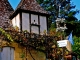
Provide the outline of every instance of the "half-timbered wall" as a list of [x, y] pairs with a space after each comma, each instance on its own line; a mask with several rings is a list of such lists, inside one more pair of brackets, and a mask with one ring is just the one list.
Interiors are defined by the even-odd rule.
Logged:
[[20, 31], [20, 14], [18, 14], [12, 19], [12, 23], [13, 27], [17, 26], [19, 29]]
[[29, 17], [29, 13], [22, 13], [22, 30], [28, 30], [26, 31], [30, 32], [30, 24]]
[[40, 16], [40, 32], [42, 35], [45, 30], [47, 33], [47, 23], [46, 16]]
[[[23, 11], [21, 17], [18, 13], [18, 15], [15, 15], [17, 16], [12, 19], [12, 23], [15, 28], [15, 26], [19, 27], [20, 30], [21, 26], [20, 25], [22, 25], [22, 31], [27, 30], [29, 32], [35, 33], [39, 34], [40, 31], [40, 35], [41, 33], [42, 35], [45, 30], [47, 33], [47, 21], [46, 16], [43, 16], [35, 14], [23, 13]], [[20, 18], [21, 18], [21, 19], [20, 20]], [[21, 23], [22, 24], [20, 24], [20, 23]]]
[[37, 25], [39, 25], [38, 15], [32, 14], [31, 15], [31, 24], [34, 24], [32, 25], [31, 26], [31, 32], [34, 33], [39, 34], [39, 28], [41, 28]]
[[33, 23], [34, 24], [38, 24], [38, 15], [31, 14], [31, 25]]

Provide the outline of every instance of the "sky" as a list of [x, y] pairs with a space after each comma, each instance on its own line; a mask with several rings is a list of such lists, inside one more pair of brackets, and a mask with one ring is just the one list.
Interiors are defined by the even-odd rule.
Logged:
[[[15, 10], [18, 4], [19, 4], [20, 0], [9, 0], [10, 3]], [[76, 8], [74, 10], [78, 9], [79, 11], [80, 9], [80, 0], [71, 0], [71, 1], [75, 6], [76, 4]], [[80, 19], [80, 13], [78, 14], [76, 14], [76, 16], [78, 19], [79, 21]]]
[[[75, 11], [76, 9], [80, 10], [80, 0], [72, 0], [72, 2], [75, 6], [76, 4]], [[80, 13], [75, 16], [79, 19], [77, 20], [80, 20]]]

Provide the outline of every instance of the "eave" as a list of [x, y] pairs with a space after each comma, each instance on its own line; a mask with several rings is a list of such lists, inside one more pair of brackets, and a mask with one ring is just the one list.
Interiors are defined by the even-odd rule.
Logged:
[[51, 15], [49, 14], [43, 13], [31, 11], [22, 9], [18, 9], [14, 11], [9, 17], [9, 19], [13, 19], [17, 14], [22, 12], [31, 14], [35, 14], [43, 16], [45, 16], [49, 17]]

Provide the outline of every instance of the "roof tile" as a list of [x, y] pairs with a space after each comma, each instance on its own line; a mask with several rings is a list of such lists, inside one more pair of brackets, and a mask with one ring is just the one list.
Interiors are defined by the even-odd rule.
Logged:
[[20, 9], [32, 11], [42, 13], [48, 14], [48, 12], [43, 9], [37, 2], [36, 0], [21, 0], [20, 4], [18, 5], [17, 9]]
[[3, 28], [7, 26], [8, 26], [9, 18], [10, 14], [14, 11], [12, 7], [8, 1], [9, 0], [0, 0], [0, 27]]

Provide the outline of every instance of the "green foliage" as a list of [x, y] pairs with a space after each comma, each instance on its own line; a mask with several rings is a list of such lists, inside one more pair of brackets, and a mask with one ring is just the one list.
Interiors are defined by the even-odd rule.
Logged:
[[67, 22], [67, 27], [68, 29], [66, 31], [66, 35], [69, 35], [70, 32], [73, 31], [73, 36], [76, 35], [74, 36], [80, 37], [80, 33], [79, 35], [80, 31], [80, 22], [78, 21], [69, 21], [71, 22]]
[[[76, 32], [76, 33], [73, 33], [74, 35], [77, 35], [78, 32], [79, 32], [80, 29], [79, 28], [79, 26], [78, 26], [79, 25], [79, 23], [78, 24], [74, 22], [78, 22], [78, 19], [75, 17], [76, 14], [79, 13], [79, 10], [71, 10], [75, 8], [75, 5], [71, 3], [71, 0], [67, 0], [67, 1], [66, 0], [37, 0], [38, 2], [44, 9], [47, 10], [51, 15], [48, 22], [48, 28], [49, 28], [49, 31], [52, 28], [53, 29], [56, 26], [55, 23], [54, 23], [54, 27], [52, 27], [52, 24], [53, 24], [52, 22], [55, 22], [56, 18], [59, 17], [59, 5], [61, 5], [61, 7], [60, 7], [60, 17], [64, 17], [66, 19], [66, 22], [65, 22], [68, 29], [66, 30], [66, 35], [68, 35], [73, 30], [73, 32]], [[78, 36], [80, 36], [79, 33]], [[76, 26], [76, 24], [78, 25]], [[78, 31], [76, 32], [76, 30]], [[78, 27], [78, 28], [77, 27]]]
[[79, 60], [80, 58], [80, 37], [78, 37], [74, 36], [74, 45], [72, 47], [73, 52], [75, 52], [78, 56]]
[[77, 22], [75, 22], [73, 31], [74, 35], [77, 35], [75, 36], [80, 37], [80, 33], [79, 35], [80, 31], [80, 22], [75, 23]]
[[[61, 9], [60, 14], [62, 18], [63, 16], [66, 20], [66, 22], [65, 22], [68, 29], [66, 31], [66, 35], [69, 35], [71, 31], [73, 31], [73, 35], [75, 35], [74, 38], [74, 45], [72, 47], [73, 52], [77, 53], [79, 60], [80, 58], [80, 33], [79, 35], [80, 31], [80, 21], [78, 21], [78, 20], [75, 16], [75, 15], [80, 12], [77, 10], [71, 10], [75, 8], [75, 4], [74, 6], [71, 2], [71, 0], [43, 0], [43, 2], [40, 0], [38, 0], [40, 5], [51, 14], [50, 18], [48, 22], [49, 27], [48, 27], [51, 32], [52, 36], [54, 34], [56, 33], [54, 32], [53, 31], [55, 30], [55, 25], [56, 27], [55, 23], [50, 24], [52, 23], [50, 22], [55, 22], [55, 21], [59, 14], [59, 4], [61, 4]], [[56, 34], [59, 36], [61, 33]], [[52, 35], [52, 31], [53, 33]], [[76, 38], [76, 36], [77, 36], [77, 37]]]
[[20, 58], [24, 58], [25, 57], [25, 53], [23, 52], [20, 54]]
[[[64, 0], [37, 0], [38, 3], [46, 10], [51, 14], [52, 17], [53, 15], [52, 20], [53, 21], [58, 17], [59, 13], [59, 5], [61, 5], [60, 9], [60, 13], [61, 17], [68, 17], [68, 15], [69, 13], [69, 16], [73, 16], [74, 15], [78, 12], [78, 10], [76, 11], [70, 10], [75, 8], [75, 4], [74, 6], [71, 2], [71, 0], [66, 0], [68, 1]], [[71, 15], [71, 14], [72, 14], [73, 15]]]
[[36, 1], [40, 4], [43, 3], [44, 0], [38, 0]]
[[55, 29], [55, 23], [52, 23], [50, 29], [50, 30]]
[[5, 32], [5, 29], [4, 31], [1, 27], [0, 30], [1, 35], [5, 36], [3, 37], [6, 38], [11, 42], [13, 42], [13, 40], [11, 36], [10, 34], [9, 36], [9, 34]]
[[7, 29], [9, 30], [3, 30], [1, 27], [0, 30], [0, 36], [4, 37], [1, 39], [7, 40], [9, 42], [14, 42], [15, 41], [20, 43], [20, 44], [24, 43], [22, 44], [26, 45], [27, 40], [25, 36], [24, 36], [25, 31], [27, 33], [26, 29], [24, 32], [24, 33], [20, 33], [17, 29], [9, 28]]

